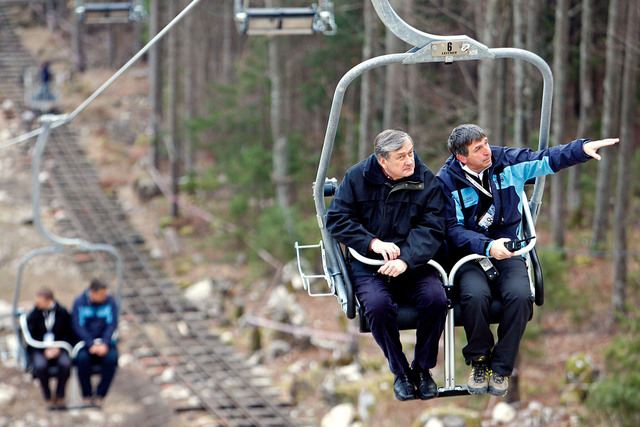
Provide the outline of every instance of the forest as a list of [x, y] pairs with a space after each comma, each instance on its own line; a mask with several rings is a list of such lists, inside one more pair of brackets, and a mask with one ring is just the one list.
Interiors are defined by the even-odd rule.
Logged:
[[[160, 164], [166, 158], [165, 145], [174, 147], [180, 176], [187, 176], [180, 190], [207, 205], [214, 215], [236, 225], [226, 236], [239, 247], [253, 247], [253, 258], [261, 257], [276, 267], [292, 257], [293, 241], [316, 243], [319, 239], [311, 192], [334, 89], [343, 74], [365, 59], [411, 48], [383, 27], [369, 1], [334, 1], [338, 32], [331, 36], [245, 36], [234, 31], [230, 1], [205, 6], [165, 42], [159, 55], [156, 99], [168, 100], [157, 107], [159, 127], [155, 140], [169, 139], [173, 144], [157, 144]], [[436, 35], [465, 34], [489, 47], [516, 47], [532, 51], [550, 63], [554, 76], [551, 145], [562, 144], [578, 138], [622, 138], [616, 150], [604, 150], [602, 161], [585, 164], [549, 178], [539, 226], [549, 237], [540, 250], [544, 266], [551, 264], [547, 277], [552, 284], [554, 269], [563, 270], [572, 255], [602, 257], [613, 264], [614, 277], [611, 298], [611, 319], [618, 337], [608, 356], [609, 379], [600, 383], [603, 393], [591, 393], [592, 407], [622, 415], [622, 425], [637, 422], [640, 393], [637, 358], [631, 357], [640, 346], [637, 304], [640, 275], [638, 255], [640, 185], [632, 172], [639, 170], [638, 143], [638, 112], [639, 1], [560, 0], [545, 2], [530, 0], [503, 1], [400, 0], [391, 2], [400, 16], [417, 29]], [[366, 74], [346, 92], [330, 174], [340, 179], [348, 167], [370, 154], [373, 137], [382, 129], [402, 128], [414, 137], [418, 153], [435, 172], [445, 162], [447, 135], [459, 123], [476, 122], [487, 131], [492, 144], [537, 148], [542, 80], [533, 67], [520, 61], [475, 61], [443, 64], [392, 65]], [[181, 2], [165, 2], [156, 11], [152, 3], [151, 22], [164, 22]], [[300, 5], [299, 2], [266, 1], [265, 6]], [[262, 7], [262, 2], [250, 1], [251, 7]]]
[[[405, 52], [412, 48], [383, 27], [369, 1], [333, 0], [337, 30], [336, 35], [245, 35], [236, 29], [233, 0], [203, 1], [144, 58], [149, 69], [150, 131], [143, 138], [152, 148], [153, 164], [173, 181], [172, 192], [211, 213], [211, 244], [246, 254], [257, 275], [281, 275], [283, 265], [295, 257], [294, 242], [315, 243], [320, 239], [312, 196], [312, 188], [336, 84], [346, 72], [364, 60], [384, 54]], [[640, 334], [640, 292], [640, 238], [639, 127], [640, 0], [512, 0], [395, 0], [390, 2], [404, 21], [424, 32], [442, 35], [466, 35], [489, 47], [516, 47], [536, 53], [552, 67], [554, 79], [551, 146], [582, 138], [620, 137], [619, 145], [603, 152], [601, 162], [592, 161], [549, 178], [537, 228], [543, 237], [539, 246], [548, 292], [548, 304], [556, 308], [572, 298], [588, 304], [588, 297], [579, 299], [565, 270], [593, 257], [613, 266], [609, 320], [613, 343], [606, 350], [607, 372], [588, 396], [587, 407], [603, 420], [612, 419], [619, 425], [638, 425], [640, 414]], [[477, 123], [487, 132], [491, 144], [536, 148], [539, 134], [542, 81], [537, 69], [521, 61], [496, 60], [397, 65], [376, 69], [355, 82], [346, 94], [329, 175], [341, 179], [348, 167], [371, 154], [373, 137], [382, 129], [401, 128], [413, 136], [418, 154], [435, 173], [448, 157], [446, 142], [450, 131], [460, 123]], [[110, 30], [108, 54], [97, 60], [82, 50], [82, 32], [99, 31], [90, 28], [76, 30], [76, 71], [81, 72], [90, 64], [117, 68], [190, 2], [185, 0], [147, 0], [148, 19], [125, 32]], [[302, 0], [244, 0], [245, 5], [255, 7], [309, 6]], [[184, 214], [176, 201], [167, 213], [178, 219]]]

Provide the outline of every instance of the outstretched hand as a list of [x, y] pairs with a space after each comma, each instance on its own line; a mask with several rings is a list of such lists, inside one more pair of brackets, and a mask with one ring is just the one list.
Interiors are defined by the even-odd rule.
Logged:
[[597, 140], [588, 142], [583, 145], [583, 149], [585, 153], [589, 156], [594, 158], [599, 161], [602, 157], [596, 152], [601, 147], [615, 144], [619, 142], [619, 138], [606, 138], [608, 139]]

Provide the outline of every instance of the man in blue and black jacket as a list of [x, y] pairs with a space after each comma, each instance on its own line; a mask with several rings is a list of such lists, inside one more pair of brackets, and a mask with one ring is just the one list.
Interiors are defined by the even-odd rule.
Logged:
[[[437, 387], [428, 370], [436, 366], [439, 339], [444, 328], [447, 301], [442, 283], [436, 271], [426, 263], [436, 255], [444, 240], [445, 222], [442, 190], [434, 175], [416, 155], [411, 137], [403, 131], [387, 130], [379, 134], [374, 141], [374, 153], [348, 170], [328, 209], [326, 221], [328, 231], [337, 241], [367, 257], [383, 258], [385, 262], [381, 267], [372, 267], [353, 259], [350, 263], [350, 272], [356, 295], [362, 304], [374, 338], [381, 348], [395, 377], [394, 392], [397, 400], [429, 399], [437, 396]], [[417, 339], [413, 367], [409, 366], [400, 341], [397, 319], [397, 302], [404, 299], [417, 306], [420, 314], [416, 333]]]
[[[73, 330], [78, 340], [84, 341], [85, 345], [79, 352], [76, 359], [78, 372], [78, 376], [85, 404], [89, 406], [101, 406], [116, 372], [118, 357], [114, 334], [118, 323], [118, 310], [114, 298], [108, 294], [108, 288], [105, 283], [97, 279], [93, 279], [88, 289], [75, 299], [71, 317]], [[90, 379], [93, 364], [101, 364], [101, 378], [94, 395]]]
[[[470, 393], [503, 396], [508, 391], [508, 378], [512, 373], [523, 333], [532, 313], [532, 299], [524, 258], [516, 255], [505, 247], [505, 243], [516, 239], [521, 225], [523, 204], [522, 192], [527, 181], [594, 158], [601, 159], [597, 152], [600, 147], [615, 144], [619, 139], [592, 141], [584, 139], [538, 151], [490, 146], [483, 130], [475, 124], [464, 124], [455, 128], [449, 138], [448, 147], [452, 155], [436, 176], [443, 184], [447, 205], [447, 242], [451, 258], [458, 259], [471, 253], [491, 257], [498, 274], [490, 280], [478, 263], [466, 263], [457, 271], [455, 286], [459, 287], [462, 319], [469, 344], [462, 349], [466, 363], [473, 365], [468, 385]], [[494, 346], [494, 338], [489, 326], [489, 309], [492, 297], [492, 290], [502, 298], [503, 312], [498, 328], [498, 339]]]

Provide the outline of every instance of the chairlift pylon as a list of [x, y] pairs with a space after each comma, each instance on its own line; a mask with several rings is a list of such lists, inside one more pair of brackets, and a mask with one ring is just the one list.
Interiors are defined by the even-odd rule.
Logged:
[[[356, 78], [366, 72], [379, 67], [394, 64], [441, 63], [448, 64], [459, 61], [480, 60], [491, 60], [507, 58], [527, 61], [532, 64], [541, 72], [543, 79], [543, 88], [538, 149], [547, 149], [549, 141], [553, 79], [551, 70], [547, 63], [537, 55], [524, 49], [508, 48], [490, 48], [465, 35], [449, 36], [434, 35], [420, 31], [410, 26], [397, 15], [387, 0], [371, 0], [376, 12], [386, 27], [398, 37], [414, 47], [406, 53], [390, 54], [368, 59], [349, 70], [339, 82], [335, 90], [313, 192], [317, 218], [322, 237], [320, 244], [303, 246], [295, 243], [303, 285], [311, 296], [324, 296], [328, 294], [336, 296], [348, 319], [354, 319], [361, 307], [356, 297], [348, 274], [344, 251], [326, 229], [326, 216], [327, 210], [325, 198], [332, 196], [337, 186], [335, 179], [327, 179], [327, 173], [338, 127], [344, 96], [347, 88]], [[530, 201], [523, 192], [523, 223], [521, 229], [522, 237], [533, 237], [528, 245], [514, 254], [524, 256], [527, 262], [532, 293], [538, 306], [543, 304], [543, 287], [541, 271], [535, 250], [535, 226], [541, 203], [545, 177], [537, 177]], [[444, 333], [444, 386], [439, 388], [439, 397], [468, 395], [467, 385], [456, 385], [455, 372], [455, 325], [456, 310], [452, 304], [448, 309]], [[320, 249], [323, 266], [323, 274], [308, 274], [303, 271], [301, 251]], [[448, 293], [451, 297], [455, 275], [459, 267], [465, 262], [484, 257], [480, 255], [469, 255], [460, 260], [448, 274], [436, 265]], [[311, 291], [312, 281], [323, 278], [329, 288], [330, 293]], [[415, 316], [401, 314], [400, 311], [411, 307], [400, 307], [398, 318], [408, 319], [408, 325], [399, 325], [401, 329], [415, 329]], [[360, 312], [361, 331], [367, 331], [366, 321]], [[361, 261], [372, 264], [380, 262], [362, 257]]]
[[308, 7], [276, 7], [272, 8], [262, 7], [249, 7], [249, 0], [235, 0], [234, 9], [234, 19], [239, 32], [248, 35], [298, 35], [322, 33], [326, 35], [334, 35], [337, 30], [333, 9], [333, 3], [327, 0], [320, 0], [319, 4], [315, 3]]
[[79, 0], [75, 0], [75, 13], [78, 19], [86, 24], [103, 24], [126, 23], [140, 21], [145, 19], [147, 15], [142, 0], [138, 0], [117, 2], [98, 2]]

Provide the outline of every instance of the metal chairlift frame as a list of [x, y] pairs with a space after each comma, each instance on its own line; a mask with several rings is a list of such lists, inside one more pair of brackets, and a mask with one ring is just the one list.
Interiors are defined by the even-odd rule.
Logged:
[[[306, 275], [300, 265], [300, 272], [305, 288], [311, 296], [335, 295], [347, 317], [351, 320], [355, 318], [358, 303], [354, 295], [341, 247], [326, 229], [326, 209], [325, 197], [332, 195], [337, 184], [327, 179], [327, 172], [334, 144], [345, 92], [350, 84], [363, 73], [379, 67], [394, 64], [441, 63], [449, 64], [458, 61], [508, 59], [523, 60], [532, 64], [540, 71], [543, 79], [543, 86], [538, 149], [546, 149], [549, 145], [549, 139], [553, 86], [552, 70], [541, 57], [527, 50], [514, 48], [490, 48], [465, 35], [443, 36], [426, 33], [416, 29], [401, 19], [392, 8], [388, 0], [371, 0], [374, 7], [383, 24], [399, 38], [414, 47], [405, 53], [391, 54], [375, 57], [364, 61], [347, 72], [339, 82], [335, 90], [313, 191], [317, 219], [323, 240], [317, 245], [302, 246], [295, 244], [299, 261], [301, 249], [320, 248], [322, 252], [324, 275]], [[538, 260], [534, 250], [535, 242], [535, 226], [541, 205], [545, 176], [536, 178], [531, 198], [528, 203], [524, 193], [523, 213], [526, 225], [522, 231], [529, 237], [534, 237], [527, 246], [515, 253], [526, 257], [530, 265], [529, 272], [533, 292], [534, 285], [542, 289], [542, 278], [539, 266], [531, 266], [531, 258]], [[468, 395], [467, 385], [455, 385], [455, 361], [454, 310], [453, 305], [448, 312], [444, 335], [445, 346], [444, 351], [444, 387], [439, 388], [439, 397], [462, 395]], [[484, 256], [470, 255], [461, 259], [447, 275], [434, 261], [430, 261], [438, 270], [448, 291], [452, 288], [457, 270], [464, 263]], [[329, 286], [330, 294], [311, 291], [311, 280], [323, 277]], [[535, 294], [536, 304], [541, 305], [543, 301], [542, 292]], [[363, 259], [365, 263], [379, 261]]]
[[234, 19], [239, 32], [248, 35], [297, 35], [321, 33], [325, 35], [335, 35], [337, 30], [333, 9], [333, 3], [327, 0], [319, 0], [319, 4], [315, 3], [308, 7], [280, 7], [272, 8], [244, 7], [245, 0], [235, 0], [234, 7]]
[[142, 0], [138, 0], [118, 2], [95, 2], [80, 0], [75, 0], [75, 6], [74, 10], [79, 20], [87, 24], [103, 24], [126, 23], [144, 20], [147, 15]]
[[[121, 307], [123, 280], [123, 262], [118, 250], [114, 246], [100, 243], [91, 243], [79, 238], [66, 238], [52, 234], [43, 227], [40, 216], [40, 174], [42, 159], [51, 129], [51, 124], [58, 120], [58, 116], [50, 115], [43, 115], [40, 119], [43, 123], [43, 129], [38, 138], [33, 152], [31, 172], [32, 202], [32, 208], [35, 226], [38, 233], [54, 245], [36, 249], [26, 254], [20, 261], [16, 278], [13, 302], [13, 325], [18, 341], [21, 345], [19, 357], [22, 363], [23, 369], [28, 369], [26, 347], [31, 346], [35, 348], [47, 348], [54, 347], [66, 349], [74, 361], [79, 350], [86, 344], [82, 341], [73, 346], [63, 341], [44, 342], [33, 339], [28, 330], [26, 322], [27, 314], [18, 306], [20, 299], [20, 292], [25, 268], [28, 262], [39, 256], [71, 252], [69, 251], [94, 253], [99, 251], [110, 255], [115, 259], [116, 295], [116, 305], [119, 313]], [[73, 392], [72, 397], [72, 406], [77, 406], [78, 393]], [[74, 386], [78, 382], [71, 379]]]

